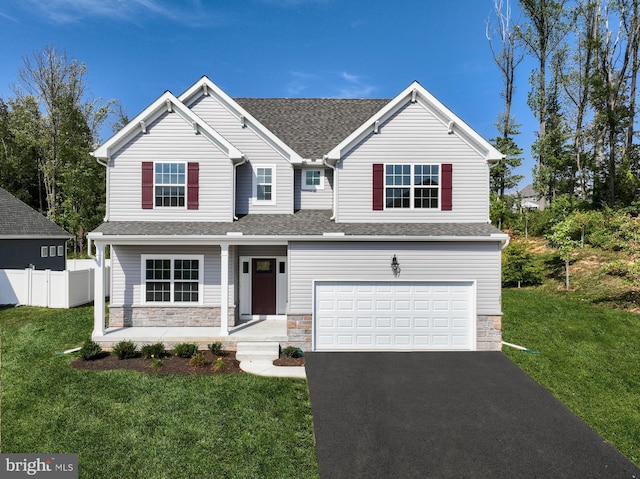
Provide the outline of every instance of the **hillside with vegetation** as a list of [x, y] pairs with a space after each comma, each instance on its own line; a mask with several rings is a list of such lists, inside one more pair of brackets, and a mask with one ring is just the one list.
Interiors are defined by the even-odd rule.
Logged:
[[570, 297], [596, 305], [602, 305], [640, 313], [640, 226], [636, 206], [615, 210], [610, 209], [596, 210], [585, 208], [570, 197], [565, 196], [557, 199], [544, 211], [525, 211], [511, 216], [507, 230], [511, 237], [510, 243], [503, 251], [503, 283], [505, 287], [532, 286], [548, 293]]

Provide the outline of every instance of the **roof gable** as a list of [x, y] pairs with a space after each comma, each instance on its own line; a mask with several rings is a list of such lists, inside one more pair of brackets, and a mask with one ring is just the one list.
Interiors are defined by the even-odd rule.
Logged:
[[442, 124], [449, 134], [456, 134], [472, 148], [489, 162], [494, 162], [504, 158], [502, 154], [419, 84], [415, 81], [363, 123], [359, 127], [336, 146], [326, 155], [327, 159], [336, 161], [341, 158], [347, 153], [361, 140], [372, 132], [377, 132], [378, 125], [383, 123], [410, 102], [419, 103], [435, 116]]
[[180, 101], [189, 108], [202, 96], [212, 96], [234, 115], [243, 126], [252, 128], [254, 132], [269, 144], [285, 158], [293, 163], [302, 163], [302, 158], [290, 145], [286, 143], [272, 131], [264, 125], [250, 112], [228, 95], [216, 85], [205, 75], [180, 96]]
[[146, 134], [146, 125], [151, 123], [161, 115], [167, 112], [175, 112], [188, 123], [193, 126], [194, 134], [202, 134], [231, 159], [240, 159], [244, 156], [240, 151], [186, 106], [177, 98], [168, 90], [102, 145], [93, 152], [93, 156], [102, 159], [108, 159], [122, 147], [135, 135], [141, 132]]
[[5, 190], [0, 187], [0, 239], [37, 238], [48, 237], [46, 238], [69, 239], [72, 237], [68, 232]]

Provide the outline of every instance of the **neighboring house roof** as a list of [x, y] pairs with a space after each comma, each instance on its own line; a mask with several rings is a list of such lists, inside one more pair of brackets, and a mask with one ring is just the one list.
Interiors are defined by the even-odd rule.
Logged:
[[370, 223], [336, 223], [330, 219], [332, 212], [323, 210], [301, 210], [292, 215], [247, 215], [234, 222], [146, 222], [142, 221], [110, 222], [100, 225], [92, 234], [127, 236], [141, 236], [143, 240], [150, 236], [168, 237], [173, 236], [228, 236], [232, 238], [252, 236], [304, 237], [307, 241], [311, 235], [328, 239], [349, 239], [349, 237], [366, 237], [370, 239], [378, 239], [382, 237], [393, 237], [397, 239], [408, 237], [412, 240], [430, 238], [437, 240], [451, 240], [457, 238], [461, 240], [485, 238], [494, 240], [501, 239], [505, 236], [500, 230], [487, 223], [396, 223], [392, 224]]
[[313, 159], [320, 159], [382, 108], [389, 103], [390, 99], [345, 99], [323, 98], [235, 98], [235, 101], [252, 114], [256, 119], [299, 154], [302, 158]]
[[538, 198], [539, 194], [535, 191], [532, 184], [528, 184], [530, 185], [525, 186], [519, 193], [521, 197], [526, 198]]
[[15, 239], [38, 238], [61, 239], [71, 239], [72, 235], [32, 208], [5, 190], [0, 187], [0, 239]]

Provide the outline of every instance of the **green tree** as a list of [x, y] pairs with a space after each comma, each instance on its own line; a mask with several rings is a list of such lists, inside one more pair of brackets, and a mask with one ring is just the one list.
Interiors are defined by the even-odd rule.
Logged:
[[77, 236], [76, 246], [82, 246], [83, 236], [100, 223], [104, 206], [104, 169], [99, 167], [90, 154], [98, 140], [98, 130], [110, 114], [111, 101], [101, 105], [99, 100], [86, 100], [85, 74], [87, 70], [84, 64], [76, 60], [69, 60], [64, 52], [60, 52], [52, 46], [48, 46], [29, 57], [25, 57], [23, 66], [18, 73], [22, 86], [17, 92], [16, 103], [34, 102], [41, 115], [38, 122], [33, 122], [31, 130], [25, 127], [23, 131], [24, 137], [19, 144], [34, 144], [43, 186], [47, 216]]
[[557, 248], [560, 258], [565, 264], [565, 285], [566, 289], [570, 289], [570, 262], [573, 257], [575, 249], [579, 246], [579, 242], [574, 239], [575, 231], [575, 225], [571, 219], [567, 219], [558, 223], [552, 227], [551, 234], [546, 237], [552, 247]]
[[516, 285], [519, 289], [523, 284], [528, 285], [536, 285], [541, 283], [543, 278], [543, 270], [541, 265], [536, 262], [533, 254], [528, 251], [525, 243], [513, 241], [502, 251], [502, 281], [503, 285], [508, 286]]

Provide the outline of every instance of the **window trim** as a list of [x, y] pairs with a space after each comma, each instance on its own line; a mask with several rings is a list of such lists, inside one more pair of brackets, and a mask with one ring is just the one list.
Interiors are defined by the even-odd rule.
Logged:
[[[253, 175], [252, 196], [252, 205], [276, 205], [276, 166], [273, 164], [257, 164], [252, 166]], [[257, 193], [258, 187], [261, 183], [258, 182], [258, 169], [267, 169], [267, 168], [271, 169], [271, 200], [258, 200]]]
[[[301, 170], [301, 190], [313, 191], [320, 190], [324, 189], [324, 185], [325, 173], [324, 169], [316, 168], [306, 168]], [[319, 185], [311, 185], [307, 184], [307, 172], [319, 172], [319, 181], [320, 179]]]
[[[189, 184], [188, 179], [188, 165], [186, 161], [154, 161], [153, 164], [153, 209], [174, 210], [188, 209], [188, 188]], [[160, 206], [156, 204], [156, 186], [182, 186], [184, 190], [184, 206]], [[158, 184], [156, 181], [156, 166], [163, 164], [174, 164], [178, 165], [182, 164], [184, 167], [184, 183], [180, 184], [178, 183], [174, 185], [162, 183]]]
[[41, 246], [41, 253], [40, 251], [41, 258], [46, 258], [48, 257], [48, 253], [49, 249], [48, 246]]
[[[189, 307], [196, 305], [203, 305], [204, 287], [204, 255], [199, 255], [187, 254], [183, 255], [179, 254], [142, 254], [140, 267], [141, 273], [141, 281], [140, 304], [145, 305]], [[171, 260], [170, 277], [170, 301], [146, 301], [146, 286], [147, 282], [146, 275], [146, 260]], [[175, 260], [198, 260], [198, 301], [182, 301], [176, 302], [174, 297], [175, 289]]]
[[57, 248], [57, 256], [61, 257], [64, 256], [64, 245], [58, 245]]
[[[442, 163], [397, 163], [383, 163], [383, 206], [384, 210], [395, 211], [409, 210], [428, 211], [442, 211]], [[438, 186], [428, 186], [431, 188], [437, 188], [438, 194], [438, 206], [435, 208], [415, 208], [415, 195], [416, 185], [414, 184], [415, 172], [415, 166], [438, 166]], [[397, 187], [397, 185], [387, 185], [387, 174], [386, 172], [387, 166], [410, 166], [410, 183], [408, 187], [410, 191], [409, 206], [408, 208], [401, 207], [395, 208], [387, 206], [387, 188]], [[401, 186], [404, 188], [407, 186]]]

